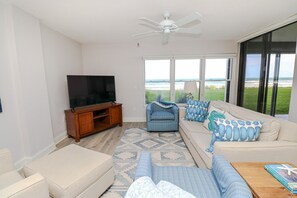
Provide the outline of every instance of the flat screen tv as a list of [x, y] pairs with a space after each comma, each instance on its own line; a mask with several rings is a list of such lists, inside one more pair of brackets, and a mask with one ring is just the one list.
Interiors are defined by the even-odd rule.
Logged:
[[67, 75], [68, 91], [69, 95], [70, 107], [71, 108], [96, 104], [107, 102], [115, 102], [116, 100], [115, 85], [115, 81], [114, 76], [97, 76], [75, 75]]

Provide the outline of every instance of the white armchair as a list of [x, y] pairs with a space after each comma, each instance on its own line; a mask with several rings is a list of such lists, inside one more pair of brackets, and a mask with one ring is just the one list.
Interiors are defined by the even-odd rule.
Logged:
[[18, 171], [14, 168], [10, 151], [7, 149], [0, 149], [0, 198], [31, 198], [37, 196], [41, 198], [49, 198], [49, 193], [48, 186], [45, 180], [41, 175], [37, 173], [29, 177], [25, 178], [20, 175]]

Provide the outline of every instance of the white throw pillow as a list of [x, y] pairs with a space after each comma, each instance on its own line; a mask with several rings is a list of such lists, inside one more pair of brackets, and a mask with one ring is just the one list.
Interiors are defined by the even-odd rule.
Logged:
[[155, 184], [150, 177], [146, 176], [139, 178], [132, 183], [127, 192], [125, 196], [125, 198], [195, 198], [195, 196], [189, 193], [169, 182], [165, 181], [160, 181], [156, 186]]
[[146, 176], [142, 177], [141, 177], [134, 181], [129, 188], [125, 196], [125, 198], [170, 198], [170, 196], [168, 196], [161, 191], [155, 184], [151, 179], [150, 177]]
[[209, 122], [210, 122], [209, 118], [210, 118], [212, 110], [213, 111], [215, 111], [219, 113], [224, 114], [224, 111], [223, 111], [219, 109], [214, 107], [215, 106], [210, 106], [208, 111], [208, 115], [206, 119], [203, 124], [206, 129], [210, 130], [208, 126]]
[[195, 196], [190, 193], [186, 191], [185, 191], [179, 187], [169, 182], [161, 180], [157, 185], [158, 188], [164, 193], [172, 198], [196, 198]]

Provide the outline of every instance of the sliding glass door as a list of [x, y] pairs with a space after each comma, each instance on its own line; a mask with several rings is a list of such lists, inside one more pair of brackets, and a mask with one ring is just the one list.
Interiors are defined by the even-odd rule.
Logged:
[[242, 106], [249, 109], [275, 116], [287, 115], [289, 111], [290, 101], [292, 86], [295, 61], [297, 30], [297, 22], [245, 42], [241, 43], [241, 51], [239, 77], [238, 98], [238, 105]]

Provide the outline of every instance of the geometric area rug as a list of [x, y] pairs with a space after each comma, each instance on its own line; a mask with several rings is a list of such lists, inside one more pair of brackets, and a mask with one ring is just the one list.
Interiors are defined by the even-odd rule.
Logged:
[[113, 163], [115, 171], [116, 176], [115, 180], [113, 184], [102, 196], [102, 198], [120, 198], [125, 196], [127, 190], [133, 181], [136, 168], [141, 152], [145, 150], [151, 152], [152, 159], [154, 164], [160, 166], [196, 166], [196, 165], [183, 140], [181, 137], [179, 132], [148, 132], [142, 129], [136, 128], [126, 129], [113, 155]]

